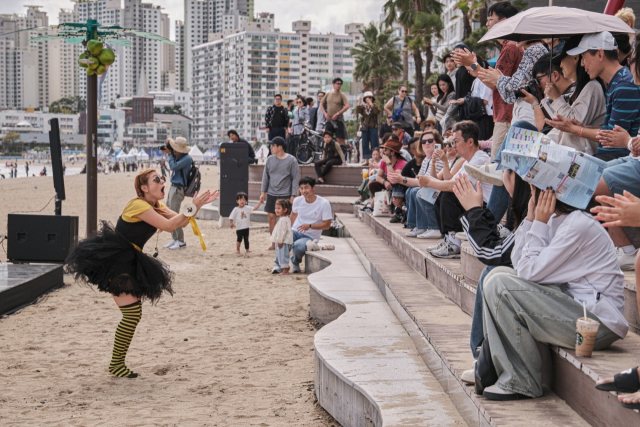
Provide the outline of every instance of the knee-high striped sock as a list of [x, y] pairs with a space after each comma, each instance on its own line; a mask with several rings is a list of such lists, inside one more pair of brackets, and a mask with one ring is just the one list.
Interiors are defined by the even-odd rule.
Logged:
[[116, 330], [112, 358], [109, 368], [109, 372], [119, 377], [124, 377], [135, 378], [138, 374], [133, 372], [125, 366], [125, 358], [137, 325], [141, 318], [142, 312], [141, 301], [126, 306], [120, 307], [123, 317]]

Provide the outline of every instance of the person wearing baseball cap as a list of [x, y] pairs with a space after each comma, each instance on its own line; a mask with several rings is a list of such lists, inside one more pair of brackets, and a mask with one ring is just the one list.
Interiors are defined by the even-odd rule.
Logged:
[[355, 114], [361, 118], [360, 128], [362, 149], [362, 154], [363, 164], [368, 163], [368, 159], [371, 159], [371, 151], [379, 146], [378, 121], [381, 112], [381, 108], [375, 103], [375, 98], [372, 92], [367, 91], [359, 101], [355, 109]]
[[[283, 137], [277, 136], [269, 142], [271, 155], [267, 159], [264, 169], [261, 187], [260, 204], [265, 203], [264, 211], [268, 213], [268, 219], [270, 234], [273, 233], [277, 220], [275, 212], [275, 207], [277, 199], [287, 199], [292, 203], [298, 192], [298, 184], [300, 177], [299, 165], [296, 158], [286, 153], [286, 143]], [[275, 243], [272, 243], [268, 250], [275, 250]]]
[[551, 125], [559, 130], [583, 137], [600, 143], [597, 152], [596, 157], [608, 162], [629, 155], [626, 143], [617, 143], [612, 140], [612, 130], [617, 127], [628, 133], [630, 137], [635, 137], [640, 127], [640, 91], [635, 84], [631, 71], [627, 68], [620, 65], [618, 61], [618, 46], [611, 32], [605, 32], [584, 35], [576, 47], [567, 51], [566, 55], [581, 55], [585, 70], [591, 79], [598, 77], [606, 84], [606, 112], [601, 129], [595, 128], [588, 128], [583, 122], [579, 125], [562, 116], [546, 121]]
[[398, 136], [398, 140], [401, 142], [403, 147], [407, 147], [410, 139], [411, 139], [411, 137], [408, 132], [407, 133], [403, 127], [402, 123], [398, 122], [394, 122], [392, 126], [392, 133]]

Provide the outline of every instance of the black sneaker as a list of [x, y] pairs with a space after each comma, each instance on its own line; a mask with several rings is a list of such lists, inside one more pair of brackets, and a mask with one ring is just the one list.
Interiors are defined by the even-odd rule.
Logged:
[[371, 206], [366, 206], [362, 208], [358, 211], [360, 212], [365, 213], [371, 213], [374, 211], [369, 207]]
[[403, 219], [401, 215], [397, 214], [393, 217], [391, 218], [390, 223], [402, 223], [403, 221]]

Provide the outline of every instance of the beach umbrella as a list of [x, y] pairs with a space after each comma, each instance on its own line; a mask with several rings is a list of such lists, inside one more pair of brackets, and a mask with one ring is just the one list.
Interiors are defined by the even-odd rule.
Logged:
[[612, 34], [635, 33], [632, 29], [618, 17], [579, 9], [553, 6], [531, 8], [526, 10], [493, 26], [482, 38], [480, 42], [497, 39], [503, 39], [517, 41], [532, 40], [546, 38], [568, 38], [574, 35], [595, 33], [609, 30]]

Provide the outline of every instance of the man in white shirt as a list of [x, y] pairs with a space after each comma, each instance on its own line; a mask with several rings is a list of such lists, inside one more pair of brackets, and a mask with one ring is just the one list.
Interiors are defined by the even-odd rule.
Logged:
[[[325, 199], [314, 194], [316, 180], [310, 177], [303, 177], [299, 182], [300, 196], [294, 199], [293, 204], [291, 218], [293, 235], [293, 239], [291, 265], [292, 263], [291, 273], [300, 273], [300, 263], [306, 251], [306, 244], [308, 240], [317, 240], [321, 238], [322, 231], [330, 228], [333, 217], [330, 203]], [[272, 272], [281, 272], [282, 270], [276, 259], [274, 268]]]
[[[463, 168], [450, 180], [441, 181], [425, 175], [418, 177], [421, 187], [429, 187], [441, 192], [434, 205], [438, 225], [444, 239], [438, 246], [426, 249], [434, 256], [441, 258], [459, 258], [461, 242], [455, 237], [455, 233], [463, 230], [459, 218], [465, 211], [453, 192], [456, 179], [460, 174], [466, 174]], [[476, 123], [467, 120], [459, 122], [453, 127], [453, 143], [456, 147], [459, 155], [466, 160], [467, 164], [480, 165], [490, 161], [490, 157], [479, 148], [478, 139], [479, 129]], [[488, 202], [493, 186], [489, 183], [481, 182], [482, 191], [484, 202]], [[469, 180], [475, 188], [478, 181], [469, 175]]]

